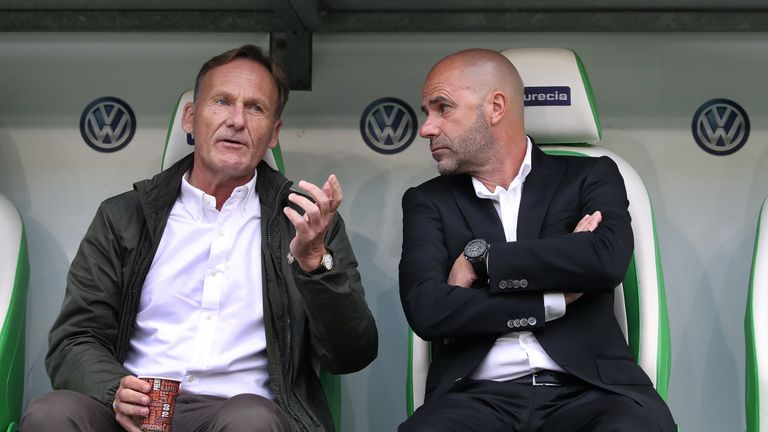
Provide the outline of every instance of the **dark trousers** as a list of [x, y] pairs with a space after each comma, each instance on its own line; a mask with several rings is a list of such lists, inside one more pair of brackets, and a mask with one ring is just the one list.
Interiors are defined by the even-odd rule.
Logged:
[[[290, 430], [289, 422], [286, 416], [275, 403], [269, 400], [254, 394], [241, 394], [228, 399], [213, 396], [182, 394], [178, 396], [172, 425], [172, 432], [286, 432]], [[94, 399], [76, 392], [64, 390], [58, 390], [49, 393], [31, 402], [22, 419], [21, 432], [123, 432], [123, 428], [115, 421], [115, 415], [111, 408]]]
[[[527, 383], [483, 381], [469, 381], [467, 384], [427, 402], [399, 427], [398, 432], [540, 432], [614, 431], [631, 432], [674, 431], [675, 427], [669, 410], [657, 394], [658, 403], [649, 401], [653, 406], [642, 406], [631, 398], [606, 391], [582, 382], [561, 386], [533, 386]], [[650, 386], [649, 391], [656, 393]]]

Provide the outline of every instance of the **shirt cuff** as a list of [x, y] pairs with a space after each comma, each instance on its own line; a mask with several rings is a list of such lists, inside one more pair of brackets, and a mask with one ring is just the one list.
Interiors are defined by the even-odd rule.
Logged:
[[558, 319], [564, 316], [566, 311], [566, 305], [564, 293], [560, 292], [546, 292], [543, 296], [545, 315], [545, 321], [550, 321]]

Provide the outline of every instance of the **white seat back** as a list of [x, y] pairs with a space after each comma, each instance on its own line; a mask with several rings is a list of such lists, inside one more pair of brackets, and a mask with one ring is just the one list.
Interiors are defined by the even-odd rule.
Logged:
[[758, 220], [755, 241], [745, 322], [746, 374], [746, 415], [748, 432], [768, 431], [768, 198], [762, 206]]

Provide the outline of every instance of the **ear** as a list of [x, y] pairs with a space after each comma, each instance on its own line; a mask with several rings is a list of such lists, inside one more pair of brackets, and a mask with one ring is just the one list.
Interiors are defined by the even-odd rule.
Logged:
[[282, 120], [278, 119], [273, 127], [273, 130], [271, 139], [268, 145], [268, 148], [273, 148], [277, 145], [279, 141], [278, 137], [282, 126]]
[[182, 122], [182, 126], [185, 132], [189, 134], [193, 134], [193, 123], [195, 107], [192, 102], [188, 102], [184, 107]]
[[507, 109], [507, 95], [500, 91], [497, 91], [490, 94], [490, 117], [489, 121], [491, 125], [494, 125], [501, 121], [506, 113]]

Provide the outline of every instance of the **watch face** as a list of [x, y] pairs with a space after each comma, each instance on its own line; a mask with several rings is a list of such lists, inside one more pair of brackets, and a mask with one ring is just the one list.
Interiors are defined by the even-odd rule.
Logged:
[[333, 268], [333, 259], [330, 253], [326, 253], [323, 257], [322, 264], [325, 269], [329, 271]]
[[469, 259], [476, 259], [484, 255], [487, 247], [486, 242], [482, 239], [476, 239], [469, 242], [466, 246], [464, 252], [465, 256]]

